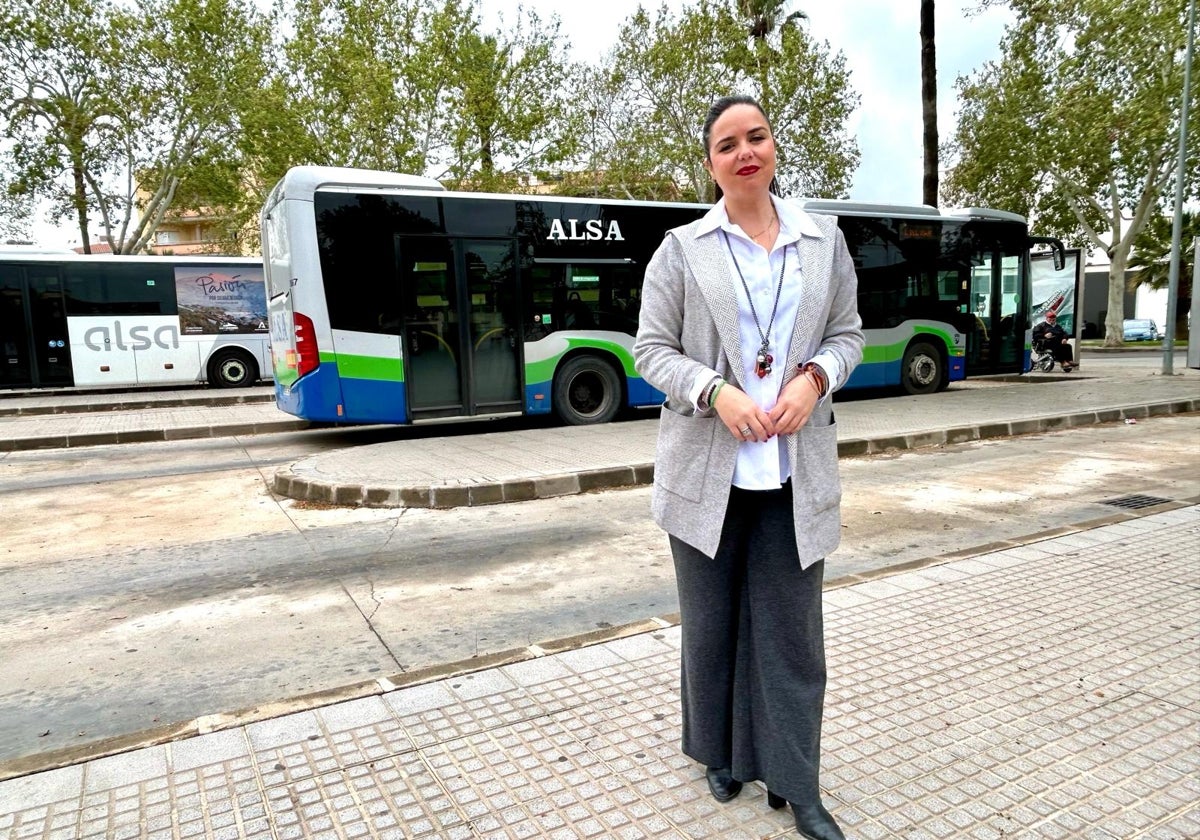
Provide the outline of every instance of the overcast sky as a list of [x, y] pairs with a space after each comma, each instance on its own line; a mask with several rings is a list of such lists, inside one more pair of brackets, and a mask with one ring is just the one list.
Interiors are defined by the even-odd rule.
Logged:
[[[921, 202], [922, 163], [920, 93], [919, 0], [798, 0], [788, 8], [803, 10], [809, 15], [808, 27], [813, 36], [846, 55], [852, 85], [862, 99], [848, 126], [860, 145], [861, 159], [853, 178], [850, 198], [861, 201], [916, 204]], [[936, 30], [939, 101], [939, 139], [945, 141], [953, 131], [957, 109], [954, 82], [959, 75], [967, 75], [998, 56], [1000, 39], [1012, 13], [996, 8], [969, 18], [964, 13], [978, 4], [978, 0], [936, 0]], [[603, 55], [613, 46], [619, 27], [641, 4], [654, 11], [660, 3], [635, 0], [523, 0], [523, 5], [546, 19], [556, 14], [577, 61]], [[78, 234], [69, 226], [53, 229], [39, 221], [34, 232], [40, 244], [55, 247], [77, 244]], [[479, 0], [485, 23], [494, 25], [502, 14], [511, 21], [518, 4], [515, 0]], [[694, 0], [665, 0], [666, 5], [677, 12]]]
[[[862, 98], [848, 128], [858, 141], [861, 159], [853, 179], [850, 198], [861, 201], [918, 204], [922, 196], [922, 163], [920, 79], [919, 0], [794, 0], [787, 9], [805, 11], [809, 33], [845, 54], [852, 85]], [[954, 81], [999, 56], [999, 42], [1011, 14], [1007, 9], [995, 9], [967, 18], [964, 12], [978, 5], [978, 0], [937, 0], [935, 27], [937, 45], [939, 141], [947, 139], [953, 131], [957, 109]], [[523, 0], [523, 4], [545, 19], [556, 13], [577, 61], [605, 53], [614, 44], [619, 27], [641, 5], [651, 11], [659, 9], [657, 0]], [[511, 18], [517, 5], [513, 0], [480, 0], [485, 22], [494, 23], [499, 13]], [[695, 0], [665, 0], [665, 5], [676, 11], [693, 4]]]

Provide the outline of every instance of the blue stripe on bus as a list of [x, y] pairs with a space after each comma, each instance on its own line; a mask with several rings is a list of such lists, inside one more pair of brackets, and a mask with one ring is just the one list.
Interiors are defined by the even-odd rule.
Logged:
[[[894, 386], [901, 384], [901, 360], [891, 360], [885, 362], [863, 363], [856, 367], [849, 380], [844, 387], [848, 389]], [[948, 382], [965, 380], [965, 365], [962, 357], [950, 357]]]
[[537, 415], [548, 414], [552, 410], [551, 393], [551, 382], [528, 383], [525, 388], [525, 413], [529, 415]]
[[[405, 383], [351, 378], [338, 378], [336, 364], [323, 363], [317, 370], [295, 383], [290, 392], [277, 382], [275, 388], [277, 406], [285, 412], [317, 422], [410, 423]], [[900, 382], [901, 364], [899, 360], [859, 364], [845, 387], [851, 389], [895, 385]], [[530, 415], [543, 415], [552, 412], [551, 382], [542, 382], [525, 385], [525, 412]], [[661, 404], [665, 395], [640, 378], [627, 378], [628, 406], [646, 406]], [[961, 381], [966, 377], [963, 357], [950, 357], [949, 381]], [[337, 407], [344, 400], [345, 410], [342, 416], [337, 415]]]
[[665, 399], [665, 394], [649, 385], [645, 380], [639, 377], [631, 377], [627, 379], [628, 404], [632, 406], [641, 406], [660, 405]]
[[[291, 391], [276, 383], [276, 405], [285, 412], [317, 422], [394, 423], [410, 423], [404, 382], [339, 377], [336, 364], [324, 362], [313, 372], [292, 384]], [[338, 405], [343, 405], [343, 411], [339, 416]]]
[[[651, 386], [639, 377], [631, 377], [626, 380], [628, 396], [627, 405], [636, 407], [662, 404], [665, 394]], [[550, 413], [552, 411], [551, 382], [540, 382], [526, 385], [525, 392], [525, 413], [530, 415]]]
[[360, 423], [411, 423], [407, 403], [405, 382], [343, 377], [341, 381], [342, 391], [345, 401], [345, 415]]
[[337, 407], [341, 400], [341, 384], [335, 364], [322, 363], [317, 369], [293, 383], [290, 390], [277, 383], [275, 387], [277, 405], [281, 410], [299, 417], [318, 422], [337, 422], [345, 420], [337, 415]]

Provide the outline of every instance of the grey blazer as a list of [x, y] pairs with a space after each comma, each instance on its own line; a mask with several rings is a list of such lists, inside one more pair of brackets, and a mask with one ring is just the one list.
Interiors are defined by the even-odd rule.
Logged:
[[[647, 267], [634, 354], [636, 369], [648, 383], [665, 393], [657, 442], [652, 508], [655, 521], [668, 532], [712, 558], [718, 549], [739, 446], [712, 409], [697, 414], [688, 395], [701, 370], [711, 368], [738, 387], [742, 364], [735, 285], [718, 235], [695, 236], [699, 221], [669, 231]], [[857, 277], [842, 234], [833, 216], [807, 215], [821, 235], [803, 235], [799, 243], [802, 277], [801, 301], [783, 374], [785, 383], [797, 374], [797, 365], [824, 351], [835, 355], [840, 364], [839, 387], [862, 359], [864, 340], [857, 308]], [[830, 400], [823, 402], [798, 432], [785, 438], [792, 474], [797, 549], [804, 568], [833, 552], [840, 539], [840, 481], [838, 473], [836, 432]]]

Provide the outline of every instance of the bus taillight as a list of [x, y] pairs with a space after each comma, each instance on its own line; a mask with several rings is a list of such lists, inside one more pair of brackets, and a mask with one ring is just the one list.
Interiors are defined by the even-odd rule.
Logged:
[[297, 376], [301, 377], [315, 370], [319, 365], [319, 352], [316, 341], [313, 321], [307, 316], [298, 312], [294, 312], [295, 341], [297, 357]]

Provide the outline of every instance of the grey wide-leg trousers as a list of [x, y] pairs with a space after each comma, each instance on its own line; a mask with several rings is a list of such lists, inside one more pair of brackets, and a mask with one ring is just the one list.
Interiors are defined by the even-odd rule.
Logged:
[[791, 802], [819, 802], [820, 735], [826, 677], [821, 599], [824, 560], [802, 570], [795, 547], [791, 483], [777, 491], [749, 491], [732, 488], [720, 545], [713, 559], [672, 536], [670, 540], [676, 573], [682, 624], [681, 680], [683, 752], [706, 766], [731, 768], [734, 779], [765, 782], [770, 790]]

